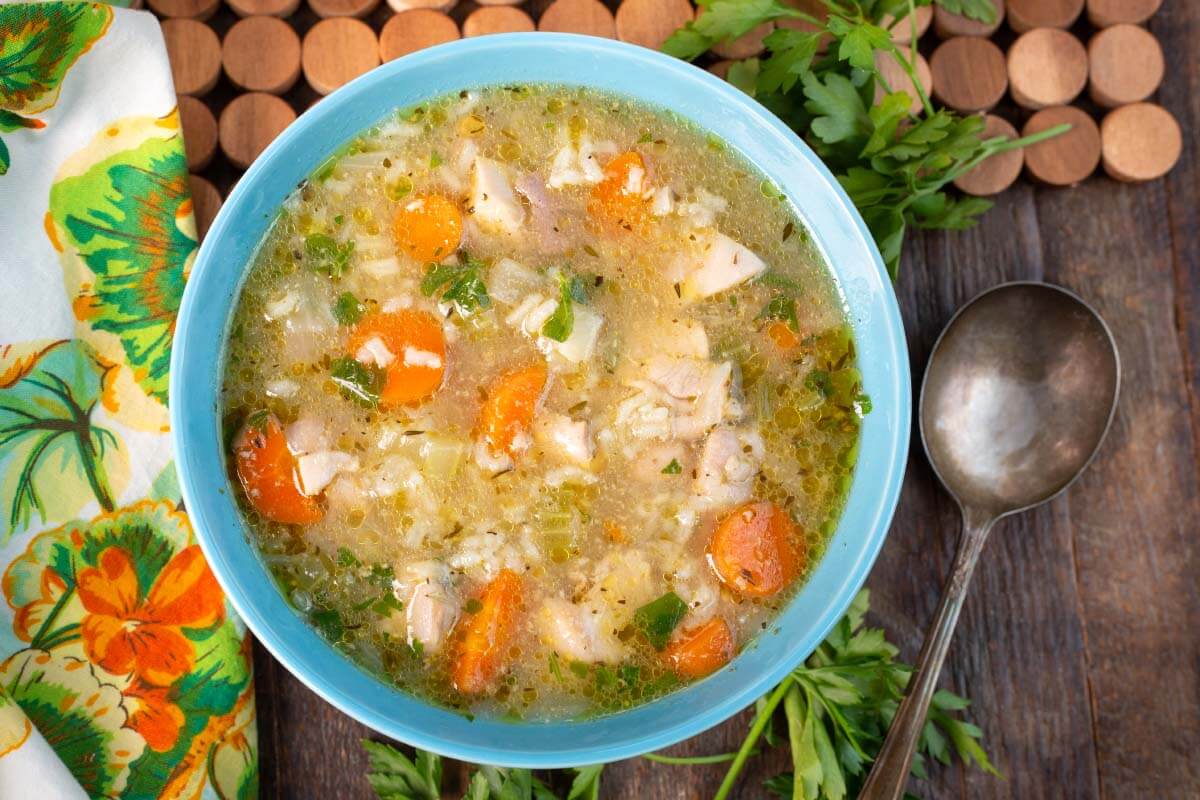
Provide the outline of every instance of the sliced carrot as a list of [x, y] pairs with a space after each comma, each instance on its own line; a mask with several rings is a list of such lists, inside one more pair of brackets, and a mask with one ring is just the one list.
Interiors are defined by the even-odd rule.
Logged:
[[800, 338], [797, 333], [793, 331], [789, 325], [782, 321], [773, 321], [766, 328], [766, 333], [780, 350], [786, 351], [796, 348], [800, 343]]
[[715, 617], [697, 628], [683, 633], [669, 644], [662, 654], [677, 675], [684, 678], [700, 678], [712, 673], [733, 659], [736, 647], [732, 632], [723, 618]]
[[432, 194], [418, 194], [402, 200], [393, 220], [393, 232], [397, 246], [401, 253], [421, 262], [437, 261], [445, 258], [457, 250], [462, 236], [462, 215], [456, 203], [442, 195]]
[[651, 217], [649, 200], [643, 196], [645, 188], [646, 167], [641, 155], [635, 151], [628, 151], [613, 158], [604, 168], [604, 178], [593, 188], [587, 210], [592, 218], [626, 230], [637, 231], [644, 229]]
[[264, 424], [252, 425], [248, 422], [237, 436], [233, 446], [237, 474], [249, 501], [262, 516], [270, 520], [287, 524], [307, 524], [322, 520], [323, 511], [316, 498], [304, 495], [299, 489], [296, 471], [296, 459], [289, 449], [279, 420], [273, 415], [268, 415]]
[[530, 429], [539, 399], [546, 384], [548, 373], [544, 363], [538, 363], [507, 372], [498, 377], [489, 388], [479, 414], [478, 433], [494, 457], [503, 454], [516, 458], [521, 452], [518, 442]]
[[505, 666], [510, 646], [516, 627], [518, 614], [522, 601], [521, 579], [512, 570], [504, 569], [485, 587], [478, 599], [480, 605], [479, 610], [462, 618], [453, 635], [454, 644], [452, 678], [455, 690], [467, 694], [477, 694], [487, 690]]
[[619, 524], [610, 520], [604, 523], [603, 530], [609, 541], [615, 544], [622, 544], [628, 541], [628, 537], [624, 528]]
[[751, 502], [734, 509], [719, 522], [708, 546], [709, 560], [721, 580], [737, 592], [750, 597], [765, 597], [784, 589], [803, 568], [806, 554], [799, 546], [796, 528], [787, 513], [771, 502]]
[[352, 330], [347, 345], [348, 354], [356, 359], [361, 347], [376, 337], [392, 355], [392, 360], [385, 368], [386, 378], [380, 397], [380, 405], [391, 406], [417, 403], [432, 395], [440, 386], [444, 377], [446, 354], [446, 343], [441, 321], [431, 313], [410, 308], [393, 312], [378, 312], [363, 317]]

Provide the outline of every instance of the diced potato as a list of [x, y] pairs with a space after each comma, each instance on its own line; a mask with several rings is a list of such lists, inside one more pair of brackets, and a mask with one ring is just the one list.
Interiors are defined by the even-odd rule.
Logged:
[[698, 265], [681, 281], [681, 296], [686, 302], [702, 299], [732, 288], [762, 273], [766, 268], [766, 264], [755, 253], [722, 233], [714, 232], [706, 242]]

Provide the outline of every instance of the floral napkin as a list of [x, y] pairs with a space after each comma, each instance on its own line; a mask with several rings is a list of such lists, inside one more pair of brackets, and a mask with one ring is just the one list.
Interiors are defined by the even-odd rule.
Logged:
[[197, 244], [176, 103], [161, 31], [152, 15], [102, 4], [57, 2], [0, 6], [0, 423], [0, 798], [244, 798], [257, 794], [257, 754], [249, 637], [232, 611], [202, 556], [181, 501], [169, 443], [168, 368], [175, 316]]

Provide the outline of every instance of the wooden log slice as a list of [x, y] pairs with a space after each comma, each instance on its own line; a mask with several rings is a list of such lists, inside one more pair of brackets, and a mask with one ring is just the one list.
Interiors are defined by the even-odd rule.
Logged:
[[1022, 131], [1022, 136], [1030, 136], [1064, 123], [1073, 126], [1066, 134], [1025, 147], [1025, 164], [1031, 175], [1039, 181], [1056, 186], [1070, 186], [1081, 182], [1093, 173], [1100, 161], [1101, 151], [1100, 133], [1095, 121], [1083, 110], [1068, 105], [1039, 110], [1027, 122]]
[[689, 0], [623, 0], [616, 13], [615, 20], [617, 39], [657, 50], [676, 29], [693, 20], [694, 10]]
[[356, 18], [363, 18], [370, 14], [379, 4], [379, 0], [308, 0], [309, 6], [318, 17], [325, 18], [349, 17]]
[[241, 19], [228, 30], [222, 45], [222, 57], [225, 73], [234, 84], [247, 91], [261, 91], [281, 95], [294, 85], [301, 72], [301, 42], [293, 27], [281, 19], [271, 16], [255, 16]]
[[538, 23], [538, 31], [576, 33], [616, 39], [615, 19], [611, 11], [599, 0], [554, 0], [541, 16]]
[[385, 62], [439, 44], [460, 38], [458, 26], [450, 17], [441, 12], [425, 9], [415, 9], [397, 14], [389, 19], [380, 32], [379, 47], [379, 58]]
[[[954, 181], [954, 185], [962, 191], [975, 196], [988, 196], [997, 194], [1009, 188], [1018, 178], [1024, 165], [1024, 148], [1017, 148], [993, 155]], [[981, 139], [985, 140], [1002, 137], [1012, 140], [1018, 137], [1016, 129], [1008, 122], [1002, 118], [994, 115], [987, 115]]]
[[956, 110], [971, 113], [989, 110], [999, 103], [1008, 87], [1008, 75], [1005, 57], [1001, 49], [985, 37], [961, 36], [944, 41], [934, 52], [931, 59], [932, 78], [936, 94], [942, 103]]
[[1087, 0], [1087, 11], [1089, 20], [1094, 26], [1102, 28], [1122, 23], [1139, 24], [1146, 22], [1158, 11], [1162, 4], [1162, 0]]
[[216, 34], [209, 26], [192, 19], [166, 19], [161, 24], [176, 94], [201, 96], [211, 91], [220, 76], [221, 68], [221, 46]]
[[1009, 26], [1017, 33], [1023, 33], [1037, 28], [1046, 27], [1064, 29], [1071, 27], [1081, 14], [1084, 6], [1084, 0], [1007, 0], [1006, 15]]
[[494, 5], [490, 6], [482, 6], [474, 11], [463, 21], [463, 34], [466, 38], [489, 34], [519, 32], [531, 32], [536, 30], [535, 23], [525, 11], [511, 6]]
[[387, 0], [389, 7], [397, 13], [417, 9], [425, 9], [449, 13], [457, 4], [457, 0]]
[[1003, 23], [1005, 15], [1005, 0], [991, 0], [995, 11], [995, 20], [991, 23], [982, 22], [963, 15], [948, 11], [940, 5], [935, 7], [934, 16], [934, 28], [938, 36], [943, 39], [948, 39], [958, 36], [966, 36], [989, 37], [995, 33]]
[[[909, 75], [893, 55], [885, 51], [876, 51], [875, 59], [876, 67], [893, 92], [905, 91], [911, 99], [909, 110], [914, 114], [920, 112], [923, 106], [920, 97]], [[915, 70], [919, 81], [927, 97], [932, 96], [934, 89], [934, 78], [929, 63], [918, 52]], [[883, 85], [876, 84], [876, 101], [880, 99], [886, 94]]]
[[219, 139], [221, 148], [230, 161], [244, 169], [296, 118], [296, 114], [288, 103], [275, 95], [253, 92], [239, 95], [222, 111], [219, 121]]
[[293, 14], [299, 7], [300, 0], [227, 0], [228, 4], [239, 17], [264, 16], [287, 17]]
[[1150, 32], [1136, 25], [1123, 23], [1109, 27], [1095, 34], [1088, 43], [1089, 75], [1089, 94], [1097, 104], [1109, 108], [1145, 100], [1157, 90], [1164, 77], [1165, 67], [1163, 52], [1158, 41]]
[[216, 149], [218, 135], [216, 118], [206, 104], [195, 98], [185, 95], [179, 95], [177, 99], [181, 130], [183, 134], [186, 159], [190, 171], [199, 171], [204, 169], [211, 161]]
[[211, 17], [220, 6], [220, 0], [149, 0], [149, 5], [152, 10], [161, 17], [170, 18], [184, 18], [200, 20], [205, 20]]
[[302, 45], [302, 69], [308, 83], [320, 94], [328, 94], [358, 76], [380, 64], [380, 46], [371, 28], [364, 22], [349, 17], [339, 17], [322, 20], [312, 27], [305, 36]]
[[1086, 86], [1088, 75], [1088, 60], [1086, 51], [1078, 39], [1068, 32], [1052, 28], [1038, 28], [1021, 35], [1013, 44], [1006, 55], [1009, 86], [1013, 99], [1024, 108], [1038, 109], [1067, 104], [1073, 101]]
[[1183, 146], [1182, 132], [1177, 121], [1166, 109], [1152, 103], [1137, 103], [1119, 108], [1109, 113], [1102, 122], [1100, 130], [1103, 166], [1109, 175], [1121, 181], [1138, 182], [1153, 180], [1168, 173], [1179, 160]]
[[[895, 22], [891, 16], [884, 16], [880, 21], [880, 25], [891, 32], [891, 37], [894, 44], [907, 44], [912, 41], [913, 27], [913, 21], [908, 19], [907, 15]], [[916, 9], [914, 20], [916, 24], [916, 38], [920, 39], [928, 30], [933, 20], [933, 6], [921, 6]]]
[[192, 207], [198, 234], [199, 240], [202, 241], [216, 216], [222, 204], [222, 199], [218, 191], [212, 183], [203, 177], [195, 174], [190, 174], [189, 180], [192, 202]]

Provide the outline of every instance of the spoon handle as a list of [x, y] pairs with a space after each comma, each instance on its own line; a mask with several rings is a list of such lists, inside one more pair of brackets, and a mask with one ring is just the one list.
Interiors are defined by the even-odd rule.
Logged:
[[887, 736], [859, 796], [859, 800], [898, 800], [904, 791], [929, 705], [936, 690], [937, 681], [980, 553], [995, 520], [965, 508], [961, 539], [952, 572], [943, 591], [943, 596], [936, 617], [927, 634], [903, 699], [892, 722]]

